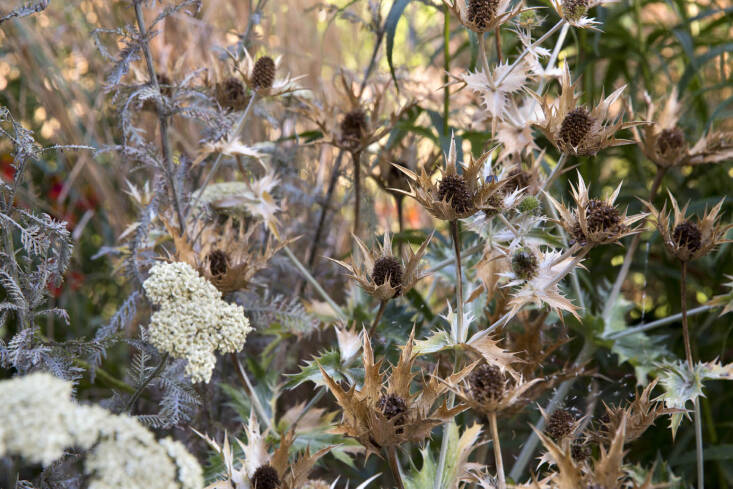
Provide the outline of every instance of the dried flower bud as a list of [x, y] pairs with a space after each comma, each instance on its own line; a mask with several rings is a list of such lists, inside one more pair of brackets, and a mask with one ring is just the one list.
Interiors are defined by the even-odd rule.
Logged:
[[468, 7], [467, 18], [475, 27], [481, 31], [487, 30], [497, 13], [499, 1], [497, 0], [470, 0]]
[[685, 136], [681, 129], [676, 126], [670, 129], [664, 129], [660, 134], [657, 140], [657, 148], [660, 153], [665, 154], [679, 150], [684, 146], [685, 140]]
[[587, 110], [582, 107], [577, 107], [568, 113], [562, 121], [559, 133], [559, 139], [575, 148], [577, 148], [590, 131], [592, 126], [592, 120]]
[[380, 286], [384, 284], [388, 276], [390, 285], [397, 290], [395, 296], [399, 295], [401, 291], [401, 287], [403, 271], [401, 263], [397, 258], [390, 256], [385, 256], [378, 259], [375, 263], [372, 273], [372, 279], [376, 285]]
[[528, 248], [520, 248], [512, 255], [511, 263], [513, 272], [521, 279], [526, 280], [533, 278], [537, 271], [538, 261], [536, 255]]
[[252, 85], [254, 89], [267, 89], [272, 87], [275, 77], [275, 62], [268, 56], [263, 56], [256, 61], [252, 70]]
[[209, 263], [210, 272], [214, 276], [225, 275], [229, 267], [229, 258], [228, 254], [224, 250], [216, 249], [207, 255], [207, 259]]
[[280, 484], [279, 476], [274, 468], [268, 464], [264, 464], [256, 469], [251, 479], [251, 485], [253, 489], [276, 489]]
[[354, 144], [360, 142], [367, 130], [367, 115], [363, 110], [359, 108], [346, 113], [341, 123], [341, 128], [342, 138], [345, 142]]
[[215, 85], [215, 97], [220, 106], [224, 108], [239, 111], [244, 110], [249, 102], [249, 97], [246, 95], [244, 85], [238, 78], [231, 77]]
[[438, 199], [442, 201], [449, 201], [453, 209], [458, 213], [463, 213], [469, 211], [473, 206], [471, 194], [468, 191], [467, 185], [464, 179], [461, 175], [445, 175], [439, 183], [438, 192]]
[[587, 460], [591, 454], [591, 449], [587, 444], [583, 443], [579, 440], [575, 440], [571, 446], [571, 456], [575, 461], [580, 462]]
[[562, 7], [563, 13], [566, 18], [570, 20], [576, 21], [580, 19], [586, 12], [589, 4], [589, 0], [564, 0], [562, 3]]
[[689, 251], [694, 253], [696, 251], [701, 247], [702, 235], [697, 225], [694, 222], [686, 221], [676, 226], [673, 232], [673, 239], [676, 244], [681, 247], [686, 247]]
[[576, 420], [572, 413], [565, 409], [558, 409], [551, 414], [547, 422], [546, 431], [549, 436], [555, 440], [559, 440], [572, 433], [574, 424]]
[[[377, 403], [377, 407], [387, 419], [392, 419], [401, 415], [407, 411], [407, 406], [403, 398], [394, 394], [390, 394], [381, 396]], [[397, 423], [401, 420], [398, 418]]]
[[495, 401], [501, 399], [503, 396], [505, 384], [505, 379], [499, 367], [483, 363], [475, 369], [469, 376], [468, 380], [473, 397], [480, 402]]

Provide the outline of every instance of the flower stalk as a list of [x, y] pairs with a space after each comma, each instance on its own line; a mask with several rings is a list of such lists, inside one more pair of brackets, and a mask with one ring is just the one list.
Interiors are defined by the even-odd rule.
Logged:
[[498, 481], [498, 489], [506, 489], [506, 481], [504, 471], [499, 434], [498, 429], [496, 412], [492, 412], [489, 416], [490, 426], [493, 444], [494, 456]]

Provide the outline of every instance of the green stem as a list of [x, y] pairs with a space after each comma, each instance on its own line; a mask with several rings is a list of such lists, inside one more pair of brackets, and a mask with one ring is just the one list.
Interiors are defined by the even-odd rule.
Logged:
[[[678, 313], [658, 320], [636, 326], [608, 335], [608, 339], [614, 340], [638, 333], [643, 332], [678, 321], [682, 318], [682, 313]], [[687, 316], [693, 316], [714, 309], [714, 307], [710, 305], [704, 305], [687, 311]]]
[[[135, 393], [135, 388], [116, 378], [106, 371], [98, 367], [95, 370], [95, 375], [108, 384], [115, 388], [130, 393]], [[92, 366], [86, 361], [78, 359], [74, 359], [73, 363], [77, 366], [85, 369], [86, 370], [91, 370]]]
[[163, 369], [168, 358], [170, 354], [166, 353], [162, 357], [160, 363], [156, 368], [150, 375], [135, 391], [132, 395], [125, 408], [123, 412], [131, 412], [131, 410], [145, 389], [154, 378], [158, 376]]

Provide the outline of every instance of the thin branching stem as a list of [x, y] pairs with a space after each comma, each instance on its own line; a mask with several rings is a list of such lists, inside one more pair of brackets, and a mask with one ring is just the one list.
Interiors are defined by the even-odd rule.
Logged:
[[339, 317], [344, 320], [347, 318], [344, 312], [328, 294], [300, 261], [293, 253], [288, 246], [284, 246], [282, 249], [293, 263], [302, 275], [316, 290], [321, 296], [330, 306]]
[[373, 338], [374, 334], [383, 315], [388, 301], [380, 301], [380, 306], [368, 333], [370, 338]]
[[404, 489], [404, 483], [403, 483], [396, 454], [396, 450], [394, 446], [385, 449], [390, 468], [394, 479], [397, 485], [398, 489]]
[[159, 364], [155, 369], [143, 382], [135, 391], [127, 402], [124, 412], [130, 412], [141, 395], [152, 380], [158, 376], [163, 369], [169, 357], [169, 353], [164, 353]]
[[359, 235], [360, 217], [361, 186], [361, 151], [359, 150], [351, 152], [354, 170], [354, 212], [353, 233], [356, 237]]
[[502, 47], [501, 36], [500, 26], [497, 26], [494, 31], [495, 38], [495, 42], [497, 58], [498, 63], [501, 64], [503, 61]]
[[492, 412], [489, 416], [490, 425], [496, 469], [498, 482], [498, 489], [506, 489], [506, 481], [504, 471], [503, 460], [501, 452], [501, 447], [498, 429], [496, 412]]
[[[638, 333], [644, 332], [655, 328], [679, 321], [682, 317], [682, 313], [678, 313], [658, 320], [624, 329], [609, 335], [607, 339], [615, 340]], [[701, 306], [686, 312], [688, 317], [712, 310], [714, 307], [711, 305], [703, 305]]]
[[478, 37], [478, 54], [480, 59], [481, 65], [487, 77], [488, 77], [490, 72], [488, 62], [486, 48], [486, 41], [484, 33], [479, 33], [477, 37]]

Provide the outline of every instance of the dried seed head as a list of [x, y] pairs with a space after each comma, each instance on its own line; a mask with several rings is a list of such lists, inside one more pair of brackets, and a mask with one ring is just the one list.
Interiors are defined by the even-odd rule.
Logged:
[[538, 261], [536, 255], [528, 248], [521, 248], [514, 252], [511, 260], [512, 270], [520, 279], [527, 280], [533, 278], [537, 271]]
[[341, 123], [341, 127], [342, 139], [346, 142], [355, 143], [359, 143], [367, 130], [367, 115], [363, 110], [359, 108], [346, 113]]
[[575, 440], [571, 446], [571, 456], [575, 461], [580, 462], [587, 460], [591, 456], [591, 451], [590, 446], [581, 442], [580, 440]]
[[657, 138], [657, 148], [660, 154], [665, 154], [679, 150], [684, 146], [685, 140], [685, 136], [681, 129], [676, 126], [670, 129], [664, 129]]
[[401, 415], [407, 411], [407, 406], [405, 400], [400, 396], [393, 394], [381, 396], [377, 403], [377, 407], [387, 419], [392, 419], [396, 417], [400, 417], [396, 421], [397, 425], [401, 420]]
[[438, 194], [439, 201], [449, 201], [453, 209], [458, 213], [463, 213], [469, 211], [473, 206], [472, 197], [469, 192], [464, 178], [460, 175], [445, 175], [439, 183]]
[[508, 172], [506, 178], [509, 182], [502, 188], [507, 192], [512, 191], [518, 188], [525, 188], [529, 187], [530, 183], [530, 178], [529, 174], [525, 171], [518, 165]]
[[254, 89], [267, 89], [272, 87], [275, 77], [275, 63], [272, 58], [265, 56], [258, 59], [255, 63], [252, 73], [252, 84]]
[[[622, 219], [618, 210], [613, 206], [609, 205], [598, 199], [590, 199], [586, 205], [586, 222], [589, 233], [594, 233], [603, 232], [612, 235], [623, 231]], [[585, 243], [587, 239], [582, 230], [579, 223], [575, 223], [573, 233], [576, 240], [581, 243]]]
[[555, 440], [560, 440], [565, 436], [571, 434], [573, 430], [573, 426], [576, 420], [572, 413], [565, 409], [558, 409], [551, 414], [547, 422], [546, 431], [549, 436]]
[[245, 109], [249, 100], [249, 97], [247, 97], [243, 83], [238, 78], [231, 77], [215, 85], [215, 97], [220, 106], [224, 108], [238, 111]]
[[402, 265], [396, 257], [388, 256], [380, 257], [375, 263], [372, 273], [372, 279], [376, 285], [380, 286], [384, 284], [388, 276], [391, 287], [396, 288], [395, 296], [399, 295], [401, 291], [402, 278], [403, 272]]
[[690, 221], [686, 221], [674, 227], [673, 236], [673, 240], [679, 247], [683, 247], [693, 253], [701, 248], [701, 237], [702, 239], [701, 231], [695, 223]]
[[256, 469], [251, 479], [251, 484], [253, 489], [276, 489], [280, 484], [279, 476], [274, 468], [268, 464], [264, 464]]
[[587, 110], [582, 107], [577, 107], [568, 113], [562, 121], [559, 136], [560, 140], [576, 149], [590, 131], [592, 124], [592, 120]]
[[229, 265], [229, 258], [228, 254], [224, 251], [219, 249], [215, 249], [207, 255], [207, 259], [209, 263], [210, 272], [214, 276], [223, 275], [227, 272]]
[[470, 0], [467, 15], [468, 21], [481, 31], [487, 30], [497, 13], [499, 1], [497, 0]]
[[484, 212], [485, 216], [489, 218], [493, 217], [499, 213], [503, 208], [503, 199], [497, 194], [491, 194], [488, 198], [485, 204]]
[[505, 383], [505, 379], [499, 367], [484, 363], [473, 370], [468, 379], [472, 394], [475, 399], [480, 402], [496, 401], [503, 397]]
[[567, 19], [575, 21], [579, 20], [583, 16], [587, 10], [589, 5], [589, 0], [563, 0], [562, 5], [563, 14]]

